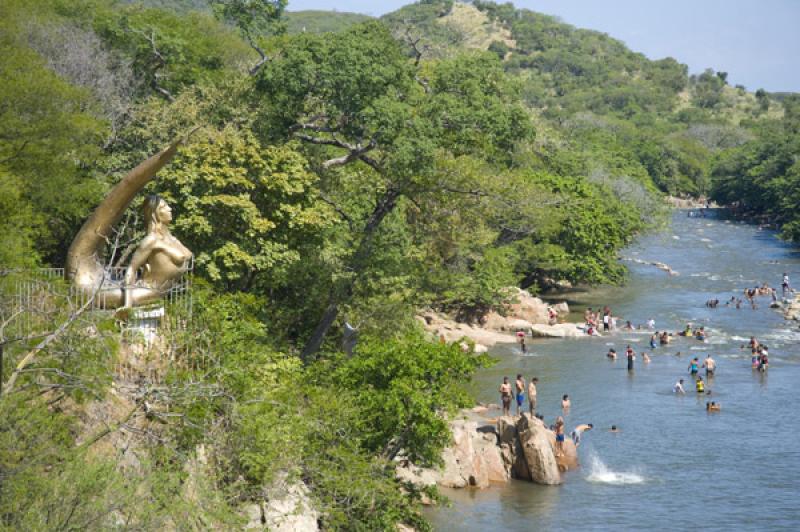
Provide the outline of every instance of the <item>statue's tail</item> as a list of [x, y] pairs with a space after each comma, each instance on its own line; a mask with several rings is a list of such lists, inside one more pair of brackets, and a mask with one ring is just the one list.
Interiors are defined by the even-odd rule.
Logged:
[[112, 232], [113, 228], [121, 219], [125, 211], [135, 196], [156, 174], [164, 166], [173, 158], [179, 145], [187, 139], [188, 135], [171, 143], [168, 147], [144, 161], [134, 168], [114, 187], [86, 221], [74, 239], [68, 251], [65, 272], [66, 277], [80, 285], [94, 285], [97, 280], [98, 270], [100, 268], [99, 257]]

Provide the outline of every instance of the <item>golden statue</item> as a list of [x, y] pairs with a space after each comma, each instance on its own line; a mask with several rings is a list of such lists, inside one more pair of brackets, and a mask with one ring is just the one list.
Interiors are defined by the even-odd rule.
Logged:
[[[114, 227], [119, 221], [135, 196], [175, 154], [183, 139], [173, 142], [169, 147], [141, 163], [124, 177], [110, 192], [85, 223], [73, 241], [68, 251], [65, 275], [83, 292], [88, 295], [96, 294], [95, 304], [102, 308], [130, 308], [158, 300], [187, 270], [193, 255], [178, 239], [171, 235], [167, 227], [172, 219], [171, 209], [163, 199], [157, 196], [149, 196], [144, 203], [144, 215], [147, 233], [135, 252], [126, 270], [123, 282], [107, 279], [100, 257]], [[142, 274], [140, 279], [137, 274], [141, 268]]]

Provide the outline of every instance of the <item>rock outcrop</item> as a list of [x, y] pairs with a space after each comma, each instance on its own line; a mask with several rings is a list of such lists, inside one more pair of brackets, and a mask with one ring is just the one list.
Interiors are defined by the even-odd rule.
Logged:
[[397, 478], [421, 488], [437, 485], [454, 488], [473, 487], [482, 489], [492, 485], [505, 483], [512, 478], [547, 485], [556, 485], [562, 482], [561, 473], [578, 467], [577, 453], [574, 444], [569, 440], [564, 443], [564, 453], [556, 458], [554, 433], [546, 428], [543, 422], [527, 413], [515, 418], [506, 416], [500, 417], [493, 424], [486, 420], [476, 420], [476, 414], [471, 411], [462, 411], [462, 418], [450, 423], [454, 441], [443, 453], [442, 458], [444, 463], [442, 469], [429, 469], [417, 467], [407, 461], [401, 461], [397, 468]]
[[453, 436], [453, 444], [443, 452], [444, 467], [438, 483], [443, 486], [457, 488], [469, 486], [484, 488], [488, 487], [492, 482], [501, 483], [508, 481], [508, 473], [505, 469], [497, 442], [497, 436], [495, 432], [487, 429], [479, 430], [477, 421], [457, 420], [450, 423]]
[[785, 308], [784, 315], [787, 320], [791, 320], [800, 321], [800, 296], [796, 296], [794, 300], [789, 303]]
[[248, 530], [266, 530], [278, 532], [318, 532], [319, 528], [318, 523], [319, 514], [312, 506], [307, 486], [300, 481], [289, 481], [287, 476], [283, 476], [265, 490], [265, 501], [259, 504], [252, 504], [245, 507], [244, 511], [248, 521], [244, 528]]
[[562, 482], [553, 447], [546, 433], [550, 432], [544, 425], [542, 421], [526, 413], [519, 417], [517, 424], [517, 433], [529, 472], [532, 481], [539, 484], [556, 485]]
[[551, 337], [556, 338], [577, 337], [584, 336], [585, 334], [584, 330], [573, 323], [561, 323], [563, 324], [548, 325], [540, 324], [532, 325], [530, 331], [533, 337]]
[[[491, 311], [479, 320], [479, 325], [460, 323], [433, 311], [426, 311], [418, 317], [423, 326], [437, 337], [443, 338], [448, 342], [457, 341], [465, 337], [475, 342], [475, 352], [484, 352], [487, 346], [492, 346], [498, 343], [512, 343], [516, 341], [516, 332], [521, 331], [528, 333], [535, 328], [545, 331], [551, 322], [550, 308], [556, 313], [556, 320], [564, 319], [569, 313], [569, 308], [566, 302], [551, 305], [519, 288], [509, 288], [517, 302], [505, 306], [502, 313]], [[581, 330], [572, 331], [568, 324], [564, 324], [563, 332], [557, 327], [554, 334], [541, 334], [541, 336], [563, 337], [584, 335]]]

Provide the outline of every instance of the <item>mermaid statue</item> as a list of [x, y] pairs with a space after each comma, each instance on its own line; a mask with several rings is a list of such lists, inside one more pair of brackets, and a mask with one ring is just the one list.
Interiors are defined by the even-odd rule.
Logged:
[[161, 197], [155, 195], [149, 196], [144, 203], [144, 218], [147, 233], [133, 254], [122, 281], [109, 279], [100, 258], [113, 230], [136, 195], [176, 153], [178, 146], [186, 139], [180, 139], [140, 164], [125, 176], [110, 192], [84, 224], [70, 246], [67, 257], [65, 275], [79, 291], [90, 297], [94, 296], [94, 306], [108, 309], [130, 308], [154, 302], [161, 298], [187, 270], [191, 262], [192, 254], [167, 228], [173, 217], [170, 207]]

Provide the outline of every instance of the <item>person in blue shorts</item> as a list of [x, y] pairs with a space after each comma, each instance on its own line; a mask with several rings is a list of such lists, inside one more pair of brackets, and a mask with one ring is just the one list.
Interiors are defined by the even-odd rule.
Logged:
[[516, 399], [517, 407], [516, 411], [517, 415], [520, 415], [521, 409], [525, 398], [524, 394], [525, 386], [525, 382], [522, 375], [518, 374], [515, 384], [516, 392]]

